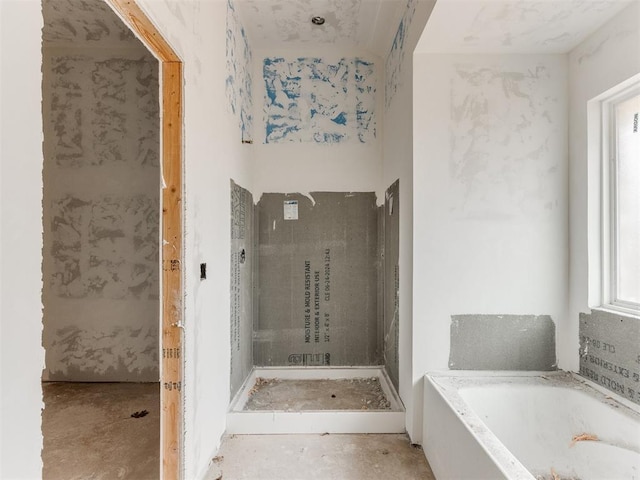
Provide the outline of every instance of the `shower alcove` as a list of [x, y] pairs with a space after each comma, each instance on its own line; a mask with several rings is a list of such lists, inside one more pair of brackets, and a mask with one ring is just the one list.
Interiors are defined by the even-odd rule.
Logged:
[[[227, 99], [238, 121], [238, 138], [246, 152], [247, 175], [231, 179], [230, 324], [230, 406], [227, 419], [227, 433], [396, 433], [405, 432], [405, 411], [399, 396], [399, 306], [400, 184], [385, 167], [384, 118], [395, 90], [406, 29], [416, 9], [415, 1], [307, 2], [235, 0], [227, 5]], [[324, 25], [312, 24], [311, 19], [315, 14], [325, 17]], [[282, 18], [299, 18], [300, 22], [285, 22]]]
[[374, 192], [314, 192], [307, 196], [299, 194], [264, 194], [255, 206], [248, 191], [232, 182], [231, 321], [231, 382], [233, 398], [228, 416], [227, 433], [401, 433], [405, 429], [404, 409], [396, 391], [398, 372], [397, 286], [398, 260], [398, 181], [386, 191], [384, 205], [378, 206]]

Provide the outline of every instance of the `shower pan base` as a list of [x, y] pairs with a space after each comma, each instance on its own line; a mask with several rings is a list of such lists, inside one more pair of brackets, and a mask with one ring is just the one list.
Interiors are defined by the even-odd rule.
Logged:
[[[290, 367], [264, 368], [253, 368], [253, 370], [232, 402], [227, 417], [227, 434], [287, 434], [310, 433], [405, 433], [405, 413], [404, 408], [384, 369], [380, 367]], [[283, 392], [291, 391], [291, 398], [286, 398]], [[351, 399], [344, 398], [356, 395]]]

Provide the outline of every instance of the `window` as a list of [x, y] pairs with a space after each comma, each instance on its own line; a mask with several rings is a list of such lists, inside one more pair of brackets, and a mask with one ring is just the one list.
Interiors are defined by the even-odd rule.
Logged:
[[636, 82], [603, 99], [601, 104], [602, 126], [602, 189], [601, 201], [602, 253], [602, 306], [624, 312], [640, 314], [640, 127], [639, 123], [640, 107], [640, 82]]

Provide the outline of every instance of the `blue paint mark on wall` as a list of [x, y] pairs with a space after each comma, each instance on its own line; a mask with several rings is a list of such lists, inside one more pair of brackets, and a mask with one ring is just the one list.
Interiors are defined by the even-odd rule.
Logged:
[[385, 108], [389, 108], [391, 102], [401, 83], [401, 75], [405, 52], [405, 44], [412, 19], [416, 9], [416, 0], [407, 0], [407, 5], [405, 11], [396, 31], [390, 51], [385, 62], [386, 79], [385, 86]]
[[333, 122], [338, 124], [341, 125], [346, 125], [347, 120], [344, 112], [339, 113], [336, 117], [332, 119]]
[[240, 23], [232, 1], [228, 0], [227, 5], [226, 40], [226, 53], [227, 75], [225, 85], [229, 107], [232, 113], [237, 116], [239, 127], [243, 140], [252, 140], [253, 121], [252, 108], [253, 110], [252, 90], [251, 61], [252, 56], [246, 32]]
[[376, 96], [376, 73], [374, 63], [358, 58], [344, 58], [336, 63], [329, 63], [320, 58], [309, 58], [301, 57], [290, 60], [280, 57], [264, 58], [263, 65], [263, 78], [265, 86], [265, 143], [296, 142], [337, 143], [349, 141], [357, 141], [363, 143], [373, 141], [376, 136], [375, 106]]

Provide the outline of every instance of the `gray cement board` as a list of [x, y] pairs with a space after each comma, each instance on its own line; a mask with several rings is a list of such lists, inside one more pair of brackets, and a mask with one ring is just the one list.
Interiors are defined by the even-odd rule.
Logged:
[[377, 305], [377, 345], [380, 352], [379, 356], [383, 359], [382, 363], [384, 363], [384, 339], [385, 335], [384, 328], [385, 306], [384, 297], [385, 287], [384, 268], [385, 230], [384, 223], [385, 207], [382, 205], [378, 207], [377, 218], [378, 226], [377, 230], [378, 234], [377, 269], [377, 296], [378, 300]]
[[555, 324], [549, 315], [453, 315], [451, 326], [451, 345], [449, 367], [453, 370], [515, 370], [546, 371], [556, 369], [555, 340]]
[[635, 318], [614, 313], [594, 309], [591, 314], [581, 313], [579, 317], [580, 357], [580, 374], [585, 377], [634, 402], [640, 404], [640, 320]]
[[[271, 193], [263, 195], [257, 206], [259, 221], [258, 243], [259, 247], [259, 312], [254, 331], [254, 361], [257, 366], [320, 365], [373, 365], [379, 363], [377, 312], [377, 270], [378, 230], [376, 198], [374, 193], [315, 192], [311, 194], [315, 202], [305, 195]], [[285, 202], [297, 201], [297, 219], [285, 220]], [[292, 205], [289, 203], [287, 213], [293, 216]]]
[[231, 399], [236, 394], [249, 374], [253, 364], [252, 352], [253, 306], [253, 297], [254, 235], [254, 205], [252, 196], [250, 192], [231, 181], [231, 242], [230, 263], [231, 267], [230, 278], [230, 326], [231, 358], [230, 362], [231, 372]]
[[383, 342], [385, 368], [396, 390], [399, 388], [399, 243], [400, 239], [399, 232], [399, 180], [396, 180], [387, 190], [385, 194], [384, 216], [383, 220], [384, 224], [384, 337]]

